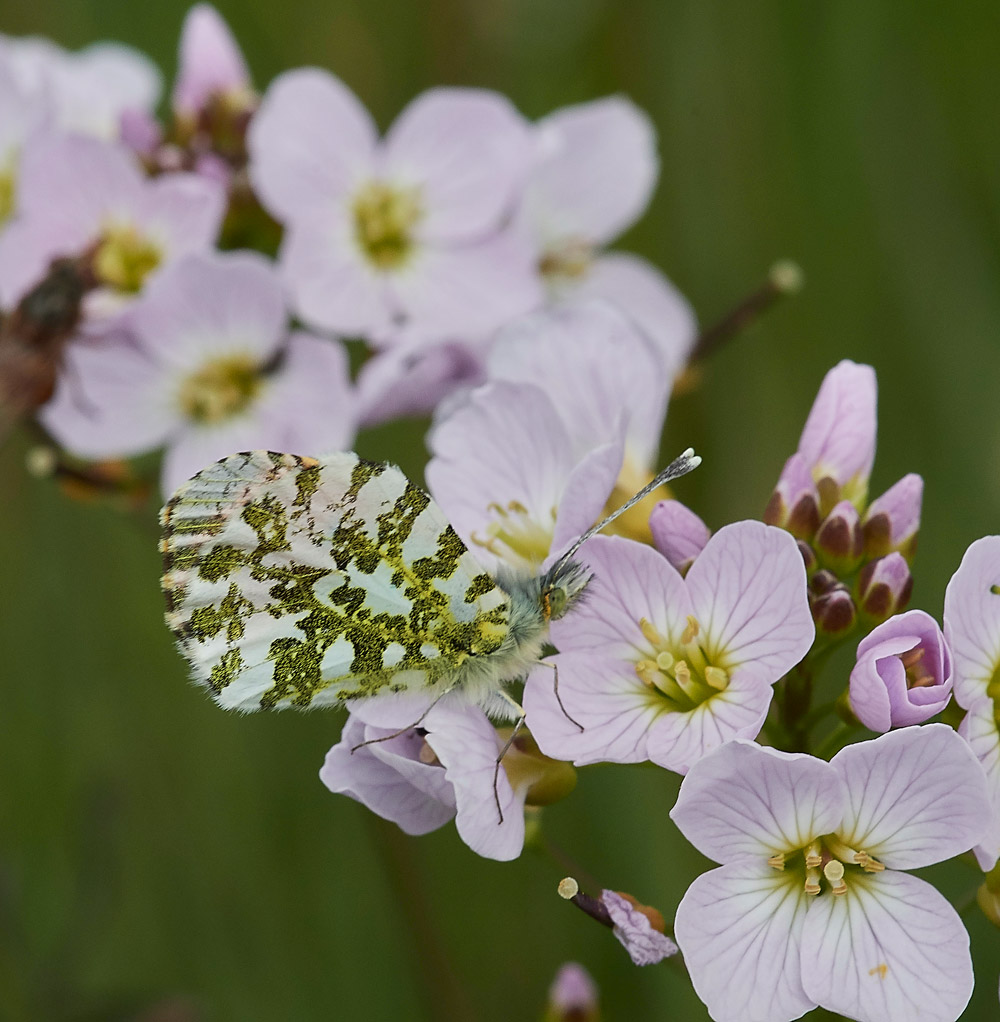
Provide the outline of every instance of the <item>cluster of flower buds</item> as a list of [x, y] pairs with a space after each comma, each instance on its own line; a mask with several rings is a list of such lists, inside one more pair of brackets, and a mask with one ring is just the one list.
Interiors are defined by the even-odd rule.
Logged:
[[869, 479], [875, 455], [877, 386], [874, 369], [844, 359], [826, 375], [807, 420], [796, 452], [787, 460], [764, 514], [765, 522], [787, 529], [797, 540], [809, 574], [810, 603], [819, 633], [838, 638], [850, 632], [860, 616], [869, 628], [905, 608], [912, 592], [910, 565], [916, 546], [923, 487], [922, 477], [909, 473], [872, 502], [867, 501]]

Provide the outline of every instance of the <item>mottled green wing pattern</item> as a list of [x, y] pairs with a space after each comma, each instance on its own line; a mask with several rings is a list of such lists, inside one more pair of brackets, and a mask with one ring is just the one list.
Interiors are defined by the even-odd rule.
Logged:
[[203, 470], [175, 493], [161, 512], [167, 618], [197, 682], [208, 687], [221, 706], [243, 710], [330, 705], [352, 697], [451, 685], [465, 660], [494, 653], [509, 636], [509, 598], [471, 555], [432, 499], [391, 464], [365, 462], [352, 453], [337, 453], [320, 460], [260, 451], [233, 455]]

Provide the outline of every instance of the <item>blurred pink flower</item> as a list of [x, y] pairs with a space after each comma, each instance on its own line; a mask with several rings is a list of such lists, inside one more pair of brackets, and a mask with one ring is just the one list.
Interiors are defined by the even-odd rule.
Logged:
[[535, 159], [518, 216], [519, 227], [534, 243], [539, 270], [554, 303], [570, 303], [594, 297], [611, 301], [654, 342], [662, 374], [671, 382], [684, 364], [696, 337], [696, 321], [688, 301], [651, 263], [631, 254], [601, 251], [639, 218], [648, 204], [658, 176], [655, 131], [647, 115], [623, 96], [615, 96], [556, 110], [534, 125]]
[[414, 98], [381, 141], [371, 117], [351, 91], [335, 77], [318, 69], [299, 69], [280, 76], [267, 91], [249, 129], [250, 175], [261, 201], [287, 228], [280, 259], [297, 311], [309, 322], [347, 335], [384, 336], [407, 324], [439, 339], [487, 332], [539, 303], [542, 293], [532, 271], [530, 246], [503, 227], [517, 197], [530, 157], [528, 128], [506, 98], [496, 93], [476, 89], [436, 88]]
[[860, 643], [857, 650], [857, 662], [850, 676], [850, 705], [854, 713], [865, 726], [876, 732], [922, 723], [945, 708], [950, 698], [952, 689], [951, 653], [935, 620], [921, 610], [913, 610], [890, 618], [871, 631]]
[[675, 930], [695, 988], [714, 1019], [742, 1022], [785, 1022], [819, 1006], [861, 1022], [908, 1022], [916, 1016], [936, 1022], [956, 1022], [973, 992], [973, 974], [968, 935], [955, 909], [927, 882], [898, 871], [919, 868], [959, 855], [981, 838], [990, 813], [984, 774], [965, 744], [944, 724], [902, 729], [841, 750], [829, 764], [804, 754], [789, 754], [741, 740], [725, 745], [695, 764], [684, 780], [671, 817], [695, 848], [722, 865], [695, 879], [678, 907]]
[[970, 544], [946, 591], [944, 605], [944, 631], [954, 659], [954, 693], [957, 703], [968, 712], [960, 728], [987, 774], [993, 806], [992, 827], [984, 842], [974, 850], [983, 871], [992, 870], [1000, 856], [1000, 536], [986, 536]]
[[176, 117], [194, 120], [210, 102], [215, 101], [241, 107], [253, 98], [253, 87], [244, 57], [230, 29], [215, 7], [207, 3], [197, 3], [188, 10], [181, 31], [178, 70], [171, 97], [171, 103]]
[[813, 644], [814, 628], [807, 600], [805, 570], [795, 542], [787, 533], [749, 520], [727, 526], [712, 535], [684, 579], [655, 549], [620, 537], [595, 537], [581, 550], [581, 559], [593, 573], [586, 597], [572, 615], [552, 623], [551, 638], [559, 652], [550, 662], [558, 668], [558, 698], [550, 670], [536, 669], [528, 679], [523, 700], [529, 727], [545, 754], [577, 763], [651, 761], [682, 774], [714, 747], [737, 737], [756, 737], [770, 706], [773, 684], [801, 659]]
[[280, 283], [265, 259], [249, 252], [226, 255], [191, 255], [171, 265], [151, 283], [130, 317], [130, 337], [106, 337], [73, 346], [67, 353], [68, 364], [55, 395], [41, 413], [44, 424], [69, 451], [84, 457], [101, 458], [138, 454], [165, 444], [168, 448], [161, 478], [166, 493], [209, 463], [233, 452], [262, 448], [314, 455], [351, 446], [354, 433], [354, 410], [343, 346], [302, 332], [286, 333], [286, 308]]

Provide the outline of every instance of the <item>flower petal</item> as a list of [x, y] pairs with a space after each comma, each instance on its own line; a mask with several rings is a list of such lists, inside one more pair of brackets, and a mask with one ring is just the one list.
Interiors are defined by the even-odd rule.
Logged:
[[618, 893], [607, 889], [601, 892], [601, 900], [614, 924], [613, 933], [628, 952], [634, 964], [639, 966], [659, 963], [665, 958], [677, 953], [678, 947], [662, 932], [655, 929], [646, 915]]
[[1000, 734], [993, 701], [986, 696], [974, 703], [959, 727], [959, 735], [967, 742], [986, 773], [988, 788], [992, 804], [992, 824], [983, 840], [973, 849], [981, 869], [985, 872], [992, 870], [1000, 857]]
[[[424, 724], [427, 731], [427, 743], [434, 749], [454, 789], [457, 808], [456, 824], [460, 837], [472, 850], [485, 857], [504, 861], [518, 858], [525, 838], [523, 809], [526, 790], [513, 791], [504, 770], [496, 771], [496, 762], [501, 746], [497, 733], [482, 710], [475, 706], [455, 707], [439, 704], [427, 714]], [[498, 799], [502, 813], [502, 821], [497, 808]]]
[[655, 547], [680, 573], [684, 574], [704, 548], [712, 533], [699, 516], [679, 501], [671, 499], [658, 502], [650, 514], [649, 525]]
[[215, 8], [207, 3], [198, 3], [189, 9], [182, 26], [180, 44], [179, 67], [171, 98], [173, 110], [180, 115], [195, 116], [215, 96], [249, 88], [250, 76], [242, 53], [228, 25]]
[[891, 869], [911, 869], [933, 864], [964, 852], [981, 840], [992, 816], [985, 774], [967, 744], [945, 724], [933, 724], [899, 729], [873, 740], [847, 746], [830, 761], [847, 786], [849, 801], [839, 835], [853, 849], [870, 853]]
[[[415, 755], [400, 755], [394, 748], [410, 746], [416, 736], [412, 733], [380, 744], [365, 746], [352, 751], [359, 743], [391, 732], [366, 727], [358, 718], [350, 717], [345, 724], [340, 741], [329, 750], [318, 776], [330, 791], [348, 795], [380, 816], [397, 824], [407, 834], [420, 835], [435, 830], [455, 815], [452, 792], [441, 767], [418, 762]], [[422, 787], [415, 784], [417, 771], [421, 774]], [[421, 788], [437, 788], [437, 795], [429, 793]]]
[[247, 142], [250, 158], [249, 170], [255, 191], [269, 211], [282, 221], [307, 220], [319, 210], [328, 209], [334, 200], [347, 198], [347, 194], [372, 173], [377, 135], [373, 120], [353, 92], [334, 75], [316, 68], [302, 68], [283, 73], [271, 83], [249, 126]]
[[751, 662], [767, 674], [772, 684], [799, 661], [811, 647], [815, 631], [808, 604], [804, 563], [794, 539], [783, 530], [749, 520], [725, 526], [711, 537], [685, 578], [694, 613], [705, 635], [703, 647], [711, 662], [728, 669]]
[[795, 877], [758, 862], [731, 863], [703, 874], [692, 883], [676, 910], [675, 933], [696, 992], [716, 1022], [789, 1022], [817, 1005], [803, 990], [799, 961], [802, 935], [807, 915], [806, 897]]
[[420, 187], [424, 216], [418, 228], [421, 239], [459, 241], [477, 239], [498, 228], [505, 213], [509, 211], [530, 159], [530, 144], [527, 124], [506, 97], [488, 90], [465, 88], [434, 88], [416, 97], [396, 119], [385, 139], [382, 157], [385, 176], [393, 183]]
[[959, 567], [947, 586], [944, 604], [944, 629], [954, 660], [954, 686], [956, 701], [967, 710], [980, 698], [987, 694], [987, 687], [1000, 665], [1000, 596], [993, 588], [1000, 585], [1000, 536], [987, 536], [973, 542], [966, 551]]
[[693, 765], [681, 785], [678, 799], [670, 815], [687, 839], [704, 854], [717, 862], [728, 863], [750, 858], [766, 859], [773, 855], [803, 848], [816, 838], [837, 828], [846, 804], [846, 790], [834, 770], [825, 762], [804, 754], [783, 752], [744, 740], [735, 740], [719, 747]]
[[613, 96], [556, 110], [536, 123], [535, 132], [538, 161], [531, 175], [525, 198], [529, 218], [544, 242], [569, 238], [600, 246], [614, 239], [638, 219], [647, 206], [658, 175], [655, 130], [648, 116], [624, 96]]
[[802, 983], [809, 996], [825, 1008], [861, 1022], [910, 1022], [917, 1018], [931, 1022], [956, 1022], [969, 1000], [974, 986], [968, 935], [956, 911], [937, 890], [923, 880], [891, 870], [878, 874], [853, 876], [844, 896], [822, 895], [810, 903], [802, 936]]

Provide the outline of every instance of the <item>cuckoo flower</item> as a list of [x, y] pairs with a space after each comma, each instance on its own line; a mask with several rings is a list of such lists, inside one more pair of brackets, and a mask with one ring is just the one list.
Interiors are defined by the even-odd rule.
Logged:
[[75, 52], [68, 51], [49, 40], [38, 37], [0, 37], [0, 53], [9, 61], [22, 88], [32, 95], [43, 99], [49, 109], [53, 127], [106, 139], [118, 138], [122, 116], [132, 112], [151, 113], [157, 104], [162, 86], [160, 73], [150, 59], [138, 51], [117, 43], [97, 43]]
[[599, 1022], [598, 990], [592, 978], [582, 966], [575, 962], [566, 962], [559, 969], [549, 990], [547, 1010], [542, 1022]]
[[9, 307], [40, 279], [53, 257], [91, 252], [93, 270], [100, 287], [89, 297], [88, 312], [101, 320], [127, 305], [159, 271], [181, 255], [211, 248], [224, 212], [224, 192], [217, 184], [191, 174], [173, 174], [147, 180], [123, 145], [70, 135], [41, 138], [25, 148], [21, 163], [21, 182], [18, 192], [18, 217], [0, 242], [0, 301]]
[[331, 791], [348, 795], [410, 834], [426, 834], [454, 818], [461, 839], [481, 856], [502, 860], [517, 858], [524, 843], [524, 803], [540, 804], [565, 794], [573, 785], [572, 769], [540, 756], [527, 735], [520, 735], [504, 756], [499, 773], [496, 769], [497, 758], [510, 731], [497, 731], [481, 709], [475, 706], [438, 704], [425, 714], [420, 727], [403, 731], [385, 726], [380, 710], [373, 715], [378, 724], [366, 723], [364, 700], [355, 701], [339, 742], [330, 749], [319, 777]]
[[166, 493], [210, 462], [236, 451], [261, 448], [319, 454], [351, 445], [354, 423], [346, 356], [341, 344], [298, 332], [286, 336], [286, 309], [280, 283], [264, 259], [248, 252], [224, 256], [192, 255], [174, 264], [154, 280], [130, 317], [131, 341], [105, 337], [73, 346], [56, 395], [42, 413], [46, 426], [68, 450], [85, 457], [109, 457], [139, 453], [166, 443], [169, 448], [163, 467], [163, 486]]
[[544, 390], [532, 384], [500, 381], [479, 387], [434, 426], [429, 441], [433, 456], [424, 473], [428, 486], [459, 535], [486, 567], [505, 566], [536, 573], [548, 556], [589, 528], [600, 516], [622, 466], [623, 430], [588, 449], [580, 444]]
[[695, 339], [696, 323], [689, 303], [651, 263], [631, 254], [601, 251], [639, 218], [648, 204], [658, 173], [655, 134], [649, 118], [629, 100], [619, 96], [563, 108], [542, 119], [534, 127], [536, 160], [528, 180], [518, 218], [520, 226], [533, 241], [540, 275], [555, 303], [571, 303], [595, 296], [615, 303], [655, 344], [662, 372], [670, 381], [684, 364]]
[[711, 532], [699, 516], [679, 501], [671, 499], [658, 502], [650, 514], [649, 525], [654, 545], [681, 574], [685, 575], [710, 538]]
[[528, 722], [541, 748], [549, 755], [583, 764], [600, 761], [633, 762], [648, 760], [682, 773], [714, 747], [738, 736], [756, 737], [771, 703], [772, 685], [799, 661], [810, 647], [815, 633], [807, 601], [805, 571], [795, 541], [783, 531], [748, 520], [726, 526], [711, 537], [685, 577], [654, 549], [619, 537], [596, 537], [582, 549], [583, 560], [594, 573], [584, 602], [566, 618], [552, 624], [552, 640], [560, 652], [552, 661], [558, 671], [558, 693], [551, 670], [536, 669], [528, 681], [524, 702]]
[[1000, 854], [1000, 536], [987, 536], [971, 544], [947, 587], [944, 608], [944, 630], [954, 658], [954, 689], [956, 702], [968, 712], [959, 732], [967, 739], [987, 773], [993, 804], [993, 830], [975, 853], [985, 872], [995, 865]]
[[862, 640], [857, 649], [857, 663], [850, 676], [850, 707], [860, 721], [873, 731], [884, 732], [891, 728], [920, 724], [944, 709], [950, 698], [952, 687], [951, 654], [935, 620], [921, 610], [912, 610], [891, 618], [878, 626]]
[[946, 725], [905, 728], [843, 750], [828, 763], [803, 754], [788, 754], [740, 740], [716, 750], [695, 765], [685, 779], [671, 817], [695, 847], [722, 866], [696, 878], [679, 905], [674, 929], [696, 990], [716, 1022], [786, 1022], [819, 1005], [860, 1022], [956, 1022], [972, 994], [973, 975], [968, 936], [956, 911], [929, 883], [899, 871], [919, 868], [959, 855], [981, 838], [990, 808], [983, 771], [963, 741]]
[[416, 97], [380, 141], [373, 120], [351, 91], [334, 76], [316, 69], [301, 69], [281, 75], [268, 89], [249, 129], [250, 173], [261, 201], [287, 228], [280, 258], [297, 310], [307, 320], [344, 334], [382, 337], [407, 324], [443, 339], [457, 335], [485, 333], [540, 302], [541, 292], [532, 272], [530, 247], [503, 226], [511, 211], [531, 155], [527, 127], [505, 97], [483, 90], [438, 88]]

